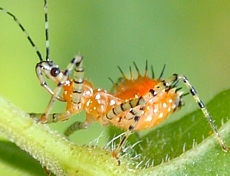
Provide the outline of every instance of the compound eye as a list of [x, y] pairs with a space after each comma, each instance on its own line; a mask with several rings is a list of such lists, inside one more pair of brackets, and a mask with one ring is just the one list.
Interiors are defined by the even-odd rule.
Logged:
[[56, 67], [55, 67], [51, 69], [50, 74], [54, 77], [55, 77], [60, 73], [60, 69]]

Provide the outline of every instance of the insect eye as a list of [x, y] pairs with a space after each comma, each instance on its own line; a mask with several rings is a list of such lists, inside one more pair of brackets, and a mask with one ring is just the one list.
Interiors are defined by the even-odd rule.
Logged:
[[50, 74], [54, 77], [55, 77], [60, 73], [60, 69], [57, 67], [55, 67], [51, 69]]

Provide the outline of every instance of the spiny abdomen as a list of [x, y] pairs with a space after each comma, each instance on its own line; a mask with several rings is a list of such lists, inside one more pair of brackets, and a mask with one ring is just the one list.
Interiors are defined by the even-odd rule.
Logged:
[[[143, 130], [154, 127], [164, 120], [177, 109], [179, 108], [181, 100], [181, 92], [177, 92], [176, 88], [171, 88], [168, 90], [164, 89], [146, 103], [143, 113], [136, 126], [133, 131], [138, 131]], [[129, 79], [125, 78], [117, 84], [115, 96], [120, 98], [122, 102], [124, 102], [144, 95], [149, 92], [150, 89], [154, 89], [154, 86], [161, 82], [161, 79], [154, 79], [150, 78], [145, 74], [144, 76], [138, 75], [137, 79]], [[112, 120], [113, 124], [127, 130], [131, 124], [133, 122], [125, 118], [128, 112], [128, 110], [116, 118]], [[132, 109], [135, 111], [139, 109], [139, 107]]]

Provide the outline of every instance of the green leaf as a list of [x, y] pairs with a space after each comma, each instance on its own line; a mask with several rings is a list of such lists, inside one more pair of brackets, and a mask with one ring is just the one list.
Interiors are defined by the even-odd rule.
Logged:
[[[211, 129], [199, 109], [198, 110], [182, 118], [178, 121], [160, 127], [153, 130], [145, 136], [141, 138], [142, 142], [135, 146], [133, 150], [141, 155], [139, 162], [136, 158], [128, 158], [129, 155], [121, 157], [121, 166], [117, 166], [117, 162], [111, 157], [111, 152], [96, 147], [84, 146], [80, 147], [66, 140], [56, 133], [48, 129], [47, 125], [38, 124], [18, 109], [4, 100], [0, 98], [0, 130], [6, 137], [28, 152], [45, 166], [49, 168], [52, 172], [58, 175], [122, 175], [131, 175], [135, 174], [140, 175], [183, 175], [187, 174], [192, 175], [214, 175], [218, 174], [223, 175], [230, 175], [229, 165], [230, 153], [226, 153], [222, 151], [215, 136], [211, 135]], [[42, 167], [39, 168], [36, 162], [28, 157], [25, 153], [18, 149], [12, 144], [1, 140], [1, 145], [0, 149], [1, 155], [1, 168], [8, 168], [0, 171], [5, 175], [42, 175]], [[226, 122], [230, 114], [228, 108], [230, 101], [230, 90], [226, 90], [215, 97], [206, 105], [215, 120], [218, 127], [221, 126], [222, 121]], [[225, 140], [228, 146], [230, 145], [230, 122], [228, 122], [221, 127], [219, 131], [221, 135]], [[170, 158], [170, 161], [159, 164], [164, 159]], [[135, 169], [136, 163], [140, 163], [139, 168]], [[154, 167], [148, 161], [154, 160]], [[147, 169], [145, 164], [150, 166]]]

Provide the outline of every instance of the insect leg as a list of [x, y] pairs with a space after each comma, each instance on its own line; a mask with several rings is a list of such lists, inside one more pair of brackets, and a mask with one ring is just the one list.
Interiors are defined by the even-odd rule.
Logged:
[[[114, 150], [112, 154], [114, 158], [116, 158], [118, 162], [118, 166], [120, 163], [120, 161], [117, 155], [120, 151], [123, 144], [124, 144], [128, 137], [133, 131], [143, 112], [146, 102], [147, 102], [152, 98], [156, 96], [157, 96], [158, 93], [164, 89], [165, 89], [165, 86], [164, 86], [159, 83], [159, 85], [157, 85], [152, 89], [150, 89], [148, 93], [136, 99], [132, 99], [113, 108], [103, 117], [105, 121], [106, 120], [111, 120], [116, 117], [120, 115], [121, 113], [125, 111], [130, 110], [129, 112], [133, 118], [130, 118], [130, 120], [133, 120], [131, 124], [115, 150]], [[132, 109], [139, 107], [139, 108], [136, 112]], [[125, 118], [129, 116], [127, 114], [127, 116]]]
[[230, 150], [226, 145], [222, 138], [221, 137], [217, 129], [211, 116], [207, 110], [207, 109], [197, 93], [195, 89], [190, 83], [188, 79], [183, 75], [173, 74], [171, 77], [165, 80], [163, 80], [155, 86], [154, 87], [153, 89], [150, 89], [149, 93], [148, 93], [142, 97], [146, 100], [147, 100], [154, 96], [161, 90], [166, 89], [166, 90], [170, 88], [173, 85], [177, 85], [179, 81], [183, 81], [189, 90], [195, 101], [198, 105], [205, 117], [208, 121], [218, 140], [223, 150], [227, 152], [228, 151]]
[[64, 133], [65, 136], [68, 137], [73, 133], [78, 130], [84, 129], [88, 128], [90, 124], [86, 121], [82, 122], [76, 122], [69, 126]]
[[[67, 80], [70, 73], [73, 69], [75, 66], [74, 73], [74, 77], [73, 81], [74, 83], [73, 88], [72, 103], [79, 104], [80, 102], [82, 91], [82, 85], [84, 80], [83, 76], [84, 72], [83, 63], [83, 57], [80, 55], [76, 55], [71, 61], [64, 72], [63, 73], [61, 81], [57, 84], [57, 86], [53, 92], [53, 94], [46, 109], [44, 114], [42, 116], [40, 121], [44, 123], [46, 123], [48, 119], [48, 113], [49, 115], [52, 108], [57, 97], [60, 93], [63, 85]], [[64, 120], [66, 120], [65, 118]], [[71, 116], [71, 113], [70, 114]]]
[[[141, 117], [142, 113], [143, 115], [144, 106], [139, 106], [137, 111], [133, 111], [133, 109], [131, 109], [129, 113], [130, 113], [132, 118], [129, 117], [129, 120], [132, 120], [132, 122], [125, 134], [120, 141], [118, 145], [114, 151], [112, 152], [112, 156], [118, 161], [118, 165], [120, 165], [120, 161], [118, 157], [118, 155], [122, 147], [126, 141], [129, 136], [133, 133], [133, 130], [136, 126], [138, 122]], [[127, 117], [126, 115], [125, 118]]]
[[171, 84], [169, 82], [174, 83], [178, 81], [182, 80], [189, 90], [195, 101], [198, 105], [199, 107], [202, 111], [205, 117], [208, 121], [212, 129], [216, 135], [217, 138], [223, 150], [226, 152], [230, 150], [226, 145], [224, 141], [221, 137], [218, 131], [216, 125], [215, 127], [214, 121], [208, 111], [206, 107], [200, 98], [195, 89], [190, 83], [188, 79], [184, 75], [172, 74], [174, 75], [164, 82]]
[[[106, 120], [111, 120], [116, 117], [120, 115], [121, 113], [125, 111], [130, 110], [131, 117], [134, 117], [128, 119], [133, 120], [131, 124], [123, 137], [115, 150], [113, 151], [112, 156], [118, 161], [118, 165], [120, 165], [120, 161], [117, 155], [120, 151], [122, 146], [125, 142], [129, 136], [131, 133], [132, 135], [133, 130], [135, 127], [143, 112], [144, 107], [145, 105], [145, 101], [143, 97], [139, 97], [138, 99], [133, 99], [124, 103], [121, 104], [115, 107], [106, 114], [103, 118]], [[137, 108], [138, 106], [138, 110], [134, 111], [133, 112], [133, 108]], [[127, 114], [127, 116], [125, 118], [129, 116]]]
[[122, 104], [116, 106], [109, 111], [103, 118], [105, 120], [111, 120], [119, 115], [123, 112], [129, 110], [138, 106], [144, 106], [145, 104], [145, 99], [144, 101], [143, 97], [140, 97], [136, 99], [132, 99], [124, 103], [120, 103]]
[[[49, 123], [54, 123], [60, 121], [62, 121], [58, 118], [63, 114], [61, 113], [52, 113], [54, 114], [49, 114], [45, 117], [47, 117], [46, 121], [47, 125]], [[41, 121], [41, 119], [43, 115], [42, 113], [29, 113], [30, 117], [31, 118], [32, 118], [38, 121]]]

